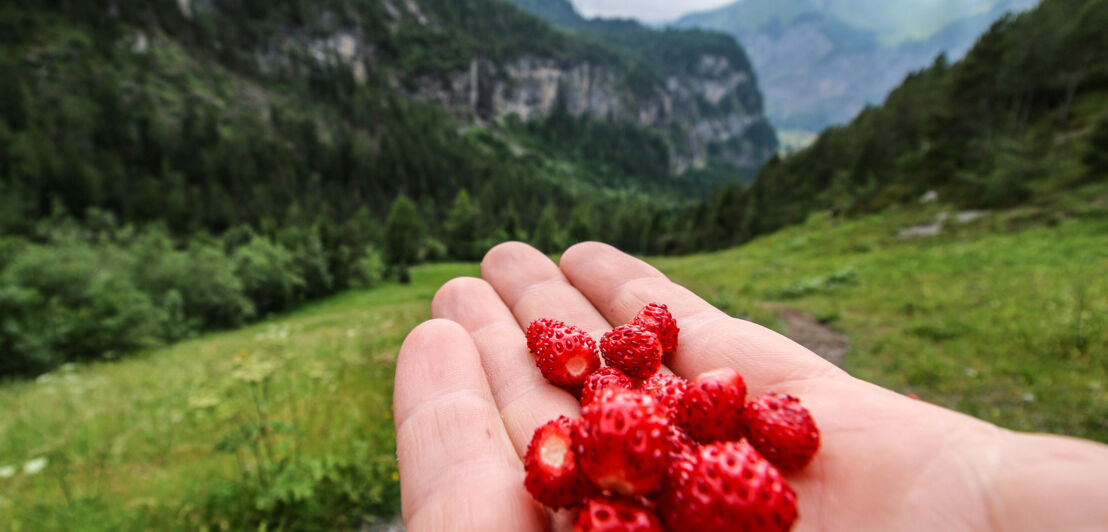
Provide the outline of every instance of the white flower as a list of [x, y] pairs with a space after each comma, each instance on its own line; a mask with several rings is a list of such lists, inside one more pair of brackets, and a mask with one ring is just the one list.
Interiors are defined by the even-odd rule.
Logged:
[[13, 466], [4, 466], [0, 468], [0, 478], [9, 478], [15, 475], [17, 469]]
[[44, 469], [49, 463], [47, 457], [38, 457], [27, 462], [23, 467], [23, 472], [28, 475], [33, 475], [38, 473]]

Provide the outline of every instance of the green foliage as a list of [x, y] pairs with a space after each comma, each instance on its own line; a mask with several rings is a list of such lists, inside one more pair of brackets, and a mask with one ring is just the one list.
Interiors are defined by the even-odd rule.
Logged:
[[1082, 159], [1090, 174], [1095, 175], [1101, 175], [1108, 174], [1108, 118], [1103, 118], [1097, 124], [1089, 139], [1089, 145], [1086, 149]]
[[1108, 14], [1104, 0], [1045, 0], [1035, 10], [998, 20], [961, 62], [949, 66], [941, 55], [931, 67], [909, 76], [879, 108], [866, 109], [850, 125], [828, 129], [806, 150], [767, 162], [750, 188], [723, 187], [698, 207], [692, 240], [712, 248], [735, 244], [804, 220], [815, 211], [829, 209], [838, 214], [869, 213], [915, 200], [932, 189], [952, 203], [971, 208], [1007, 207], [1031, 200], [1037, 191], [1053, 191], [1082, 182], [1073, 175], [1078, 154], [1070, 147], [1084, 139], [1068, 132], [1087, 117], [1070, 113], [1083, 102], [1101, 102], [1108, 79], [1104, 65], [1102, 21]]
[[958, 179], [966, 190], [962, 197], [973, 199], [968, 204], [976, 207], [997, 208], [1008, 207], [1022, 203], [1031, 197], [1031, 190], [1029, 184], [1044, 177], [1045, 169], [1037, 161], [1021, 154], [1001, 150], [997, 155], [990, 170], [983, 176], [965, 173], [959, 175]]
[[386, 270], [386, 265], [382, 253], [375, 247], [371, 245], [366, 247], [361, 256], [355, 264], [355, 276], [353, 280], [353, 285], [362, 288], [370, 288], [378, 284], [383, 280]]
[[162, 312], [146, 294], [135, 287], [127, 270], [118, 266], [123, 258], [115, 247], [92, 247], [84, 242], [61, 242], [50, 246], [36, 245], [24, 247], [0, 273], [0, 367], [0, 374], [35, 372], [46, 370], [66, 360], [107, 356], [148, 345], [156, 340], [163, 321]]
[[479, 221], [479, 211], [472, 201], [467, 191], [463, 189], [456, 195], [445, 223], [446, 245], [451, 256], [465, 260], [476, 260], [480, 258], [481, 252], [477, 246], [477, 229]]
[[842, 286], [857, 284], [857, 275], [854, 269], [847, 267], [828, 274], [800, 280], [782, 287], [768, 290], [766, 296], [772, 299], [792, 299], [817, 294], [829, 293]]
[[232, 258], [236, 275], [242, 282], [244, 294], [253, 301], [259, 313], [267, 313], [285, 309], [295, 302], [298, 292], [304, 288], [305, 282], [294, 266], [294, 257], [288, 250], [263, 237], [256, 237], [249, 242], [236, 250]]
[[554, 253], [559, 251], [563, 248], [562, 244], [563, 240], [561, 227], [557, 219], [556, 211], [553, 205], [549, 204], [543, 209], [533, 236], [531, 242], [536, 248], [546, 253]]
[[402, 195], [395, 198], [386, 221], [384, 249], [386, 261], [391, 265], [404, 269], [418, 261], [426, 239], [426, 227], [415, 203], [406, 196]]
[[[266, 359], [239, 358], [233, 376], [239, 385], [232, 394], [245, 396], [245, 420], [216, 441], [213, 451], [236, 456], [240, 469], [236, 478], [216, 483], [204, 502], [200, 519], [214, 526], [230, 526], [236, 529], [282, 529], [301, 530], [354, 529], [395, 508], [398, 501], [395, 491], [385, 489], [375, 481], [386, 475], [392, 464], [357, 459], [344, 455], [314, 455], [301, 452], [305, 433], [291, 420], [278, 419], [279, 399], [272, 394], [271, 387], [278, 364]], [[369, 455], [372, 451], [363, 440], [355, 444], [355, 455]]]

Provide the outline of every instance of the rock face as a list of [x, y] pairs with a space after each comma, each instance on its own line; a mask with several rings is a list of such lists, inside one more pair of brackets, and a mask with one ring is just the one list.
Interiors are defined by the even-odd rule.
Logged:
[[[766, 98], [766, 111], [775, 126], [782, 129], [818, 131], [832, 125], [847, 123], [867, 105], [879, 104], [908, 73], [928, 66], [940, 52], [953, 61], [963, 56], [981, 33], [994, 21], [1005, 13], [1034, 6], [1034, 0], [980, 0], [982, 11], [957, 17], [924, 38], [903, 40], [894, 44], [886, 43], [883, 29], [859, 24], [868, 14], [863, 10], [849, 8], [850, 20], [840, 17], [831, 2], [811, 0], [744, 0], [709, 12], [691, 14], [674, 23], [675, 27], [688, 28], [697, 27], [730, 33], [742, 44], [753, 62]], [[916, 11], [941, 12], [937, 4], [929, 10], [915, 5]], [[766, 20], [754, 21], [755, 15], [763, 16]]]
[[[654, 65], [650, 76], [635, 75], [609, 63], [563, 57], [555, 59], [523, 50], [494, 60], [480, 55], [470, 58], [466, 66], [444, 71], [405, 72], [379, 63], [375, 36], [361, 26], [348, 24], [314, 32], [295, 27], [283, 27], [257, 54], [258, 69], [265, 74], [293, 78], [303, 75], [298, 66], [305, 59], [318, 65], [349, 67], [355, 82], [364, 83], [378, 75], [387, 77], [389, 85], [406, 96], [436, 104], [463, 123], [493, 123], [513, 117], [525, 122], [547, 118], [561, 106], [572, 116], [631, 123], [661, 134], [669, 148], [671, 170], [675, 175], [719, 163], [745, 169], [756, 169], [777, 149], [776, 136], [763, 113], [762, 100], [753, 72], [738, 47], [724, 35], [729, 47], [724, 53], [690, 52], [678, 67]], [[444, 36], [452, 30], [436, 20], [435, 11], [415, 0], [380, 0], [388, 32], [395, 34], [413, 26]], [[632, 30], [649, 33], [653, 31], [636, 26]], [[325, 19], [341, 19], [325, 13]]]
[[755, 90], [750, 73], [736, 70], [724, 56], [703, 55], [695, 67], [696, 76], [669, 76], [662, 86], [632, 89], [621, 75], [588, 62], [564, 64], [548, 58], [522, 56], [501, 66], [486, 59], [474, 58], [467, 70], [420, 77], [410, 95], [440, 105], [462, 120], [500, 120], [514, 115], [523, 122], [548, 117], [561, 104], [574, 117], [585, 115], [596, 119], [630, 121], [642, 127], [656, 128], [668, 137], [674, 148], [671, 159], [675, 174], [704, 167], [712, 156], [735, 166], [753, 168], [772, 155], [775, 145], [758, 141], [753, 134], [763, 134], [767, 124], [760, 108], [746, 109], [750, 102], [744, 102], [743, 91]]

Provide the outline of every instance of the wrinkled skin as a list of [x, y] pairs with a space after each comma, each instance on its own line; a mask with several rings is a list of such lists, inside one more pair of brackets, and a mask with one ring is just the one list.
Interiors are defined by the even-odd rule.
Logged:
[[551, 317], [582, 327], [595, 339], [634, 316], [648, 302], [666, 303], [681, 329], [679, 350], [664, 370], [689, 378], [719, 367], [734, 367], [745, 379], [752, 397], [771, 391], [800, 397], [821, 429], [821, 449], [807, 469], [786, 476], [797, 493], [800, 517], [794, 530], [1033, 530], [1092, 529], [1108, 523], [1108, 491], [1101, 489], [1108, 476], [1108, 446], [1069, 438], [1017, 433], [857, 380], [790, 340], [758, 325], [729, 317], [645, 263], [604, 244], [583, 243], [566, 250], [559, 265], [526, 244], [506, 243], [491, 250], [482, 261], [482, 279], [460, 278], [447, 282], [433, 298], [432, 319], [411, 331], [398, 356], [394, 402], [404, 519], [410, 532], [434, 530], [572, 530], [573, 511], [548, 513], [530, 498], [523, 485], [522, 456], [535, 428], [560, 415], [579, 417], [580, 408], [574, 396], [544, 381], [527, 350], [523, 329], [537, 317]]

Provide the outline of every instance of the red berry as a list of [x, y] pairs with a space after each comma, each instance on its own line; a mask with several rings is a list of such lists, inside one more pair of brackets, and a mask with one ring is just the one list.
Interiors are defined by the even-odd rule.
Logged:
[[819, 447], [820, 441], [819, 432], [808, 410], [802, 406], [797, 398], [788, 395], [784, 396], [770, 393], [759, 398], [746, 405], [742, 417], [747, 438], [753, 447], [780, 470], [787, 473], [800, 470], [809, 463]]
[[662, 406], [671, 419], [675, 419], [678, 404], [688, 388], [688, 381], [676, 375], [671, 374], [657, 373], [642, 383], [641, 390], [653, 396]]
[[525, 334], [528, 349], [532, 354], [537, 353], [540, 341], [544, 341], [547, 337], [547, 332], [553, 328], [558, 328], [565, 327], [564, 323], [557, 320], [546, 318], [541, 318], [533, 321], [528, 327]]
[[662, 347], [657, 335], [637, 325], [622, 325], [605, 334], [600, 341], [601, 352], [608, 365], [617, 368], [630, 377], [637, 379], [646, 379], [655, 374], [661, 366]]
[[741, 376], [732, 368], [722, 368], [701, 374], [691, 383], [679, 402], [677, 417], [681, 425], [694, 439], [703, 444], [718, 441], [737, 441], [743, 436], [741, 416], [746, 394], [746, 386]]
[[574, 532], [662, 532], [661, 523], [651, 510], [635, 502], [604, 497], [596, 497], [588, 500], [576, 520]]
[[762, 457], [745, 441], [735, 442], [719, 442], [703, 446], [692, 459], [679, 460], [672, 467], [665, 487], [658, 502], [659, 514], [663, 522], [672, 530], [695, 530], [699, 532], [725, 532], [739, 530], [751, 532], [772, 532], [789, 530], [797, 517], [795, 494], [778, 470]]
[[655, 491], [660, 485], [665, 468], [669, 445], [667, 441], [667, 419], [662, 409], [652, 397], [641, 392], [608, 388], [603, 390], [582, 412], [582, 424], [575, 440], [578, 463], [585, 474], [600, 488], [623, 495], [644, 495]]
[[586, 379], [583, 386], [580, 403], [582, 407], [587, 406], [602, 389], [609, 388], [632, 389], [633, 385], [632, 380], [620, 371], [612, 367], [601, 367], [589, 375]]
[[573, 420], [562, 416], [536, 430], [525, 454], [524, 463], [526, 474], [524, 482], [527, 489], [537, 501], [550, 508], [567, 508], [579, 504], [582, 500], [596, 492], [595, 488], [583, 474], [578, 466], [573, 445], [573, 438], [580, 425], [580, 420]]
[[699, 444], [695, 441], [686, 433], [676, 425], [669, 424], [667, 434], [667, 440], [669, 447], [669, 452], [668, 459], [671, 464], [675, 461], [681, 459], [688, 459], [698, 453], [700, 448]]
[[575, 393], [579, 392], [587, 376], [600, 367], [600, 361], [594, 340], [581, 329], [555, 320], [541, 319], [535, 321], [529, 326], [526, 334], [528, 347], [536, 357], [536, 363], [545, 378], [553, 384]]
[[673, 355], [677, 350], [679, 329], [672, 315], [665, 304], [649, 303], [628, 323], [638, 325], [658, 335], [662, 346], [664, 355]]

